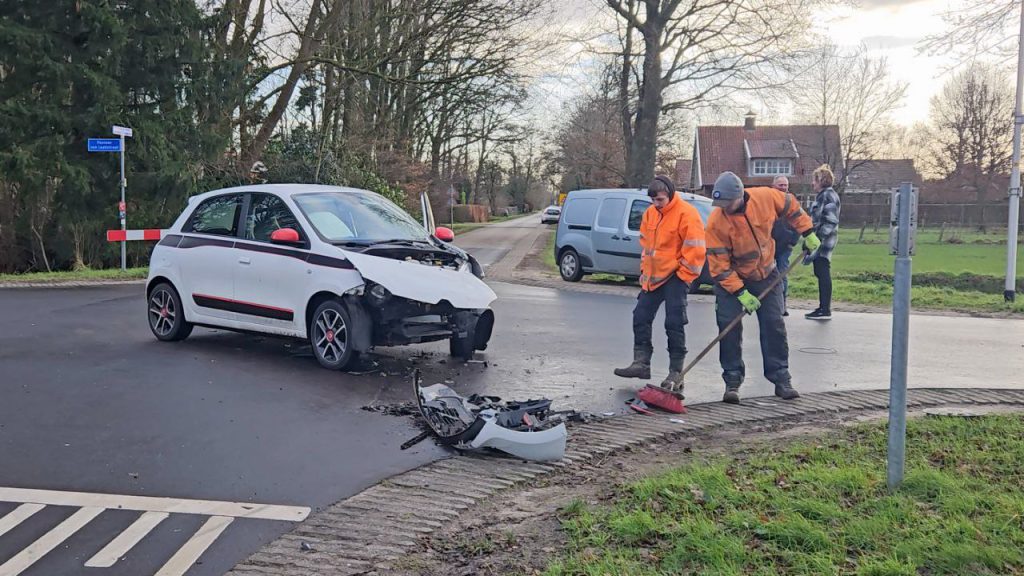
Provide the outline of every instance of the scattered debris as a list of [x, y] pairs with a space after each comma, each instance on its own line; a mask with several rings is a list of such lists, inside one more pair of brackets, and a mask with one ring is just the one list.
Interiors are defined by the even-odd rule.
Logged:
[[420, 387], [420, 375], [418, 369], [414, 376], [414, 392], [423, 418], [442, 443], [463, 450], [494, 448], [524, 459], [542, 461], [559, 460], [564, 456], [567, 434], [565, 422], [569, 414], [550, 411], [551, 401], [547, 399], [531, 400], [523, 402], [505, 402], [496, 397], [473, 395], [466, 399], [444, 384], [437, 384], [424, 388]]
[[433, 431], [424, 431], [415, 437], [407, 441], [400, 446], [400, 450], [405, 450], [414, 446], [432, 435]]
[[361, 407], [362, 410], [392, 416], [415, 416], [419, 414], [419, 409], [416, 404], [409, 402], [393, 404], [369, 405]]
[[681, 419], [675, 418], [669, 418], [669, 421], [673, 423], [681, 424], [685, 424], [685, 421]]
[[301, 550], [305, 552], [315, 552], [316, 550], [314, 547], [305, 541], [300, 542], [300, 550]]

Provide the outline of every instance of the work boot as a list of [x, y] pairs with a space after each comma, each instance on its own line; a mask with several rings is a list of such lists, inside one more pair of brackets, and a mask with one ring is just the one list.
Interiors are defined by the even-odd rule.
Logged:
[[723, 402], [733, 404], [740, 404], [740, 399], [739, 392], [740, 384], [736, 383], [736, 384], [726, 384], [726, 390], [723, 396]]
[[670, 370], [668, 374], [661, 384], [661, 387], [668, 390], [681, 393], [683, 392], [684, 384], [683, 373], [678, 370]]
[[635, 378], [647, 380], [651, 379], [650, 372], [650, 365], [651, 353], [638, 349], [634, 351], [634, 360], [627, 368], [616, 368], [613, 373], [617, 376], [625, 378]]
[[800, 394], [792, 387], [790, 382], [775, 383], [775, 395], [785, 400], [792, 400], [800, 397]]

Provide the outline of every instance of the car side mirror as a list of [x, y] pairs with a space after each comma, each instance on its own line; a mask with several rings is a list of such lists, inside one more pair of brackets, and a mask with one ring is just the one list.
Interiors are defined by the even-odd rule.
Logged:
[[272, 243], [277, 244], [294, 245], [303, 244], [297, 231], [291, 228], [281, 228], [272, 232], [270, 239]]
[[440, 240], [446, 242], [452, 242], [455, 237], [454, 231], [449, 228], [441, 226], [443, 227], [437, 227], [435, 230], [434, 236]]

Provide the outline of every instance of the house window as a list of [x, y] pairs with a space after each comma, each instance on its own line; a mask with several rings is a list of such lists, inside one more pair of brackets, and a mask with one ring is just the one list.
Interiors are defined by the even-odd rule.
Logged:
[[792, 175], [792, 161], [788, 159], [758, 159], [753, 161], [753, 175], [760, 176]]

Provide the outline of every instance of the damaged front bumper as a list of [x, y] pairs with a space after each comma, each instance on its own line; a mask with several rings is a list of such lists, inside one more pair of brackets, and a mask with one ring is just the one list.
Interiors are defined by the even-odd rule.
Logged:
[[443, 443], [464, 450], [476, 450], [486, 448], [493, 448], [527, 460], [542, 461], [560, 460], [565, 454], [567, 432], [564, 422], [556, 423], [548, 419], [550, 400], [531, 401], [523, 403], [498, 403], [497, 399], [474, 397], [464, 398], [443, 383], [421, 388], [417, 380], [414, 384], [418, 406], [426, 422]]

